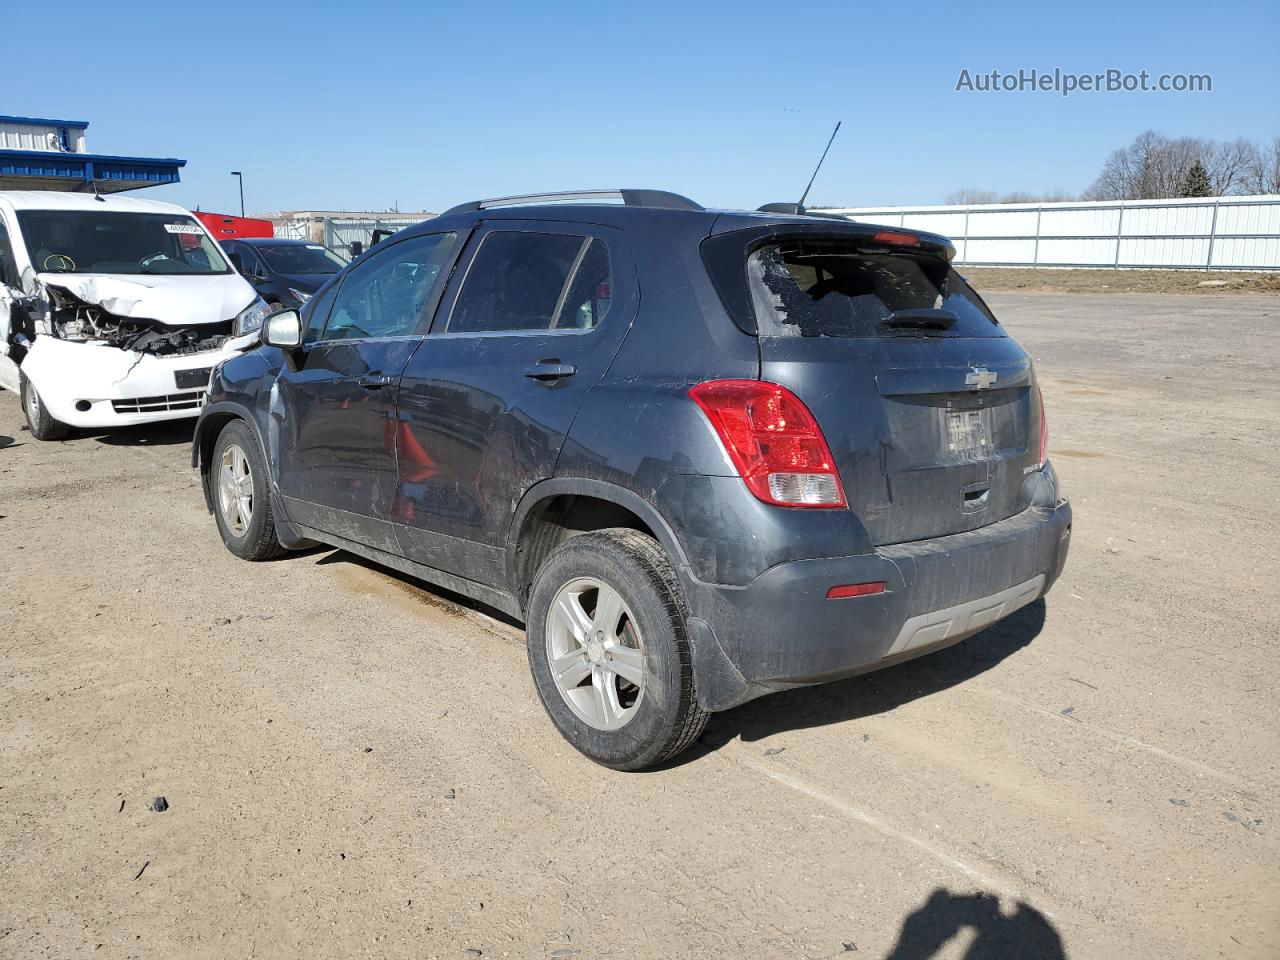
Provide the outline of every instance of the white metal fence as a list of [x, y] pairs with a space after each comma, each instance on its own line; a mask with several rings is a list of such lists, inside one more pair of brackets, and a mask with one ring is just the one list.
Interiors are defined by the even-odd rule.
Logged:
[[956, 262], [967, 265], [1242, 270], [1280, 271], [1280, 195], [1157, 200], [828, 209], [857, 220], [939, 233], [951, 238], [957, 249]]
[[274, 236], [278, 238], [284, 238], [307, 241], [311, 239], [307, 223], [303, 221], [296, 221], [276, 220], [274, 224]]
[[390, 217], [373, 219], [345, 219], [331, 218], [325, 220], [323, 244], [347, 257], [353, 256], [353, 243], [358, 242], [362, 249], [368, 249], [371, 243], [373, 232], [377, 230], [396, 232], [407, 227], [421, 222], [421, 218], [399, 218]]
[[398, 217], [392, 216], [374, 218], [318, 216], [299, 218], [273, 217], [274, 236], [306, 240], [324, 245], [349, 258], [353, 256], [353, 243], [358, 242], [363, 250], [369, 248], [375, 230], [389, 231], [393, 233], [412, 225], [422, 222], [423, 216]]

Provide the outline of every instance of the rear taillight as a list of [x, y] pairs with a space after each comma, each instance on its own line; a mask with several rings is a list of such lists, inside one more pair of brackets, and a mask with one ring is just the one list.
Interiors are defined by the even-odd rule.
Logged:
[[828, 444], [810, 411], [792, 392], [777, 384], [752, 380], [716, 380], [694, 386], [688, 393], [706, 414], [733, 463], [753, 494], [766, 503], [791, 507], [845, 508], [846, 501]]
[[1048, 430], [1047, 427], [1047, 419], [1042, 391], [1037, 387], [1040, 403], [1040, 430], [1039, 447], [1037, 467], [1042, 469], [1046, 462]]

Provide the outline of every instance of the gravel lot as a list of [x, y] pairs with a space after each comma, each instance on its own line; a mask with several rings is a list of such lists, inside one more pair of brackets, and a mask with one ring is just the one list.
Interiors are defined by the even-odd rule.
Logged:
[[1277, 431], [1280, 298], [993, 294], [992, 304], [1036, 359], [1050, 409], [1051, 453], [1076, 508], [1073, 556], [1049, 600], [951, 650], [879, 674], [763, 700], [715, 717], [702, 745], [662, 771], [624, 776], [591, 765], [560, 741], [535, 698], [517, 628], [345, 554], [322, 550], [252, 566], [223, 550], [187, 463], [189, 426], [41, 444], [29, 439], [14, 395], [0, 395], [0, 637], [0, 957], [663, 957], [962, 957], [973, 944], [982, 957], [1173, 958], [1280, 956], [1280, 589], [1280, 435]]

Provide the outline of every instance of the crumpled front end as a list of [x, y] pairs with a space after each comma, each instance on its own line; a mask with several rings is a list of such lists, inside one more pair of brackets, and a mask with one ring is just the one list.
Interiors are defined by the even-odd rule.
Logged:
[[267, 310], [259, 298], [238, 311], [250, 291], [239, 276], [210, 285], [201, 278], [149, 278], [145, 281], [91, 276], [42, 277], [28, 285], [34, 291], [23, 298], [21, 317], [11, 325], [9, 354], [38, 394], [47, 412], [61, 423], [83, 428], [103, 428], [197, 416], [203, 405], [210, 375], [215, 365], [257, 344], [257, 327]]
[[195, 417], [203, 406], [211, 371], [220, 363], [257, 343], [256, 333], [223, 340], [218, 349], [204, 352], [159, 354], [126, 350], [102, 341], [74, 341], [39, 335], [30, 345], [20, 368], [34, 386], [50, 414], [61, 422], [81, 428], [101, 428]]

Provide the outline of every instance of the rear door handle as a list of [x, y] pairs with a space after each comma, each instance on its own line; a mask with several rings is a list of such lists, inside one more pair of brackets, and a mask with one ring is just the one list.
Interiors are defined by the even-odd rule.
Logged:
[[525, 368], [524, 376], [540, 381], [552, 381], [572, 377], [576, 372], [576, 367], [571, 364], [564, 364], [554, 361], [541, 361]]
[[366, 375], [358, 379], [359, 385], [368, 390], [375, 390], [383, 387], [388, 386], [392, 383], [392, 377], [383, 375]]

